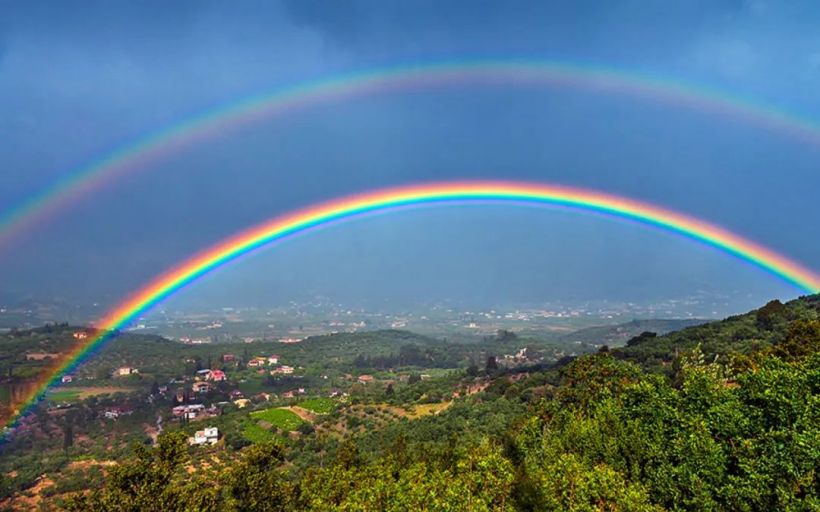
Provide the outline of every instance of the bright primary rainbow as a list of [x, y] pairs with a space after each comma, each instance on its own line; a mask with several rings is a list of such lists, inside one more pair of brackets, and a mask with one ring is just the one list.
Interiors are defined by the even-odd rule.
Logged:
[[549, 61], [504, 60], [500, 61], [460, 61], [387, 68], [330, 77], [251, 97], [207, 111], [144, 137], [68, 174], [41, 193], [0, 215], [0, 248], [5, 247], [10, 239], [49, 217], [71, 203], [99, 188], [105, 183], [127, 173], [150, 168], [151, 161], [205, 139], [257, 120], [269, 118], [301, 108], [363, 95], [415, 88], [426, 88], [451, 84], [543, 85], [578, 88], [596, 92], [626, 94], [714, 112], [768, 127], [810, 143], [820, 146], [820, 126], [808, 119], [747, 99], [706, 88], [645, 74], [578, 64]]
[[229, 238], [172, 269], [138, 291], [114, 309], [100, 322], [98, 334], [63, 358], [58, 367], [43, 380], [38, 388], [18, 405], [21, 410], [12, 420], [11, 425], [42, 397], [47, 389], [58, 382], [61, 376], [75, 368], [115, 333], [164, 299], [205, 274], [259, 248], [299, 233], [371, 213], [407, 207], [468, 202], [507, 202], [566, 207], [635, 221], [702, 242], [748, 262], [810, 293], [820, 292], [820, 276], [781, 255], [712, 224], [642, 202], [583, 189], [518, 182], [445, 182], [385, 189], [324, 203], [276, 218]]

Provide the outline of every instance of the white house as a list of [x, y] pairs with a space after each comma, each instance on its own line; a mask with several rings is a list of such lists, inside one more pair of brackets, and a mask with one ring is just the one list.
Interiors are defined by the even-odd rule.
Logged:
[[121, 416], [131, 415], [134, 412], [132, 408], [125, 406], [114, 406], [104, 410], [103, 414], [106, 419], [116, 419]]
[[212, 445], [217, 443], [219, 434], [217, 427], [208, 427], [203, 430], [195, 432], [194, 437], [188, 439], [189, 445], [199, 445], [210, 444]]

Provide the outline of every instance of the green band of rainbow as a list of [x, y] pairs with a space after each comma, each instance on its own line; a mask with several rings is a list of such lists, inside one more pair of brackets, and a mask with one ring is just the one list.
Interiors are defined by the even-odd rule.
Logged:
[[42, 396], [48, 387], [56, 383], [64, 373], [71, 371], [114, 333], [164, 299], [198, 278], [249, 252], [290, 236], [339, 221], [370, 213], [405, 207], [457, 202], [510, 202], [568, 207], [635, 221], [702, 242], [748, 262], [810, 293], [820, 291], [820, 276], [781, 255], [714, 225], [642, 202], [583, 189], [537, 184], [510, 182], [447, 182], [386, 189], [320, 204], [276, 218], [241, 233], [218, 244], [170, 270], [141, 289], [113, 310], [101, 321], [99, 334], [64, 357], [59, 365], [22, 404], [22, 414]]
[[137, 140], [110, 153], [91, 164], [66, 174], [61, 180], [0, 216], [0, 248], [6, 246], [11, 239], [109, 182], [129, 173], [149, 169], [154, 160], [235, 128], [304, 108], [354, 97], [414, 88], [429, 88], [450, 85], [505, 85], [570, 87], [598, 93], [624, 94], [711, 112], [763, 126], [820, 147], [820, 126], [809, 119], [738, 96], [695, 85], [641, 73], [554, 61], [509, 60], [495, 61], [477, 60], [394, 67], [334, 76], [251, 97], [204, 112]]

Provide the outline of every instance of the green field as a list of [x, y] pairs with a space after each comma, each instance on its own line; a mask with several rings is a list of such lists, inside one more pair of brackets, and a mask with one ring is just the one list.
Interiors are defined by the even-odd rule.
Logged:
[[336, 402], [329, 398], [324, 398], [319, 397], [306, 400], [298, 404], [298, 406], [318, 414], [327, 414], [333, 411], [336, 406]]
[[301, 418], [290, 410], [279, 408], [273, 408], [265, 410], [251, 413], [253, 419], [265, 421], [283, 430], [290, 431], [294, 431], [304, 422]]
[[243, 437], [254, 443], [260, 443], [272, 440], [275, 436], [275, 434], [263, 428], [254, 422], [245, 422], [243, 429]]
[[79, 400], [80, 396], [80, 391], [76, 390], [61, 390], [48, 393], [47, 398], [49, 401], [56, 402], [70, 402]]
[[260, 392], [265, 391], [266, 388], [263, 386], [263, 382], [261, 377], [255, 374], [247, 378], [246, 382], [240, 382], [238, 386], [241, 391], [247, 396], [253, 395]]

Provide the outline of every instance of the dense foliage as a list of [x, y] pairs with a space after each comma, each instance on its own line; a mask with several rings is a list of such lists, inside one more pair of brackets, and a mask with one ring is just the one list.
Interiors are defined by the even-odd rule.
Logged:
[[301, 446], [302, 451], [327, 453], [320, 460], [306, 459], [277, 440], [243, 447], [228, 464], [208, 471], [187, 472], [188, 455], [183, 434], [165, 434], [156, 448], [137, 447], [132, 461], [112, 468], [103, 488], [73, 498], [64, 505], [70, 510], [566, 510], [820, 510], [820, 332], [817, 296], [787, 306], [774, 304], [750, 314], [662, 336], [643, 335], [620, 350], [579, 357], [560, 368], [534, 372], [519, 380], [504, 372], [494, 373], [484, 391], [459, 400], [444, 412], [412, 421], [404, 419], [376, 431], [356, 434], [338, 442]]

